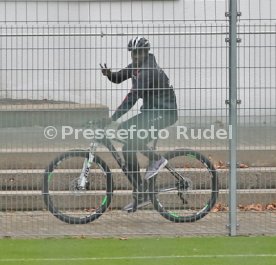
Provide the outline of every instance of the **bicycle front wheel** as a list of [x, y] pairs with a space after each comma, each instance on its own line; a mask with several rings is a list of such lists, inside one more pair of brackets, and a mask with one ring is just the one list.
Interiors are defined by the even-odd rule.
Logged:
[[173, 222], [193, 222], [202, 218], [209, 213], [212, 208], [215, 204], [218, 196], [218, 179], [217, 172], [212, 163], [203, 155], [195, 151], [182, 149], [184, 150], [176, 150], [168, 152], [164, 156], [168, 161], [167, 165], [156, 177], [151, 179], [149, 183], [150, 195], [155, 209], [165, 218]]
[[101, 216], [106, 210], [110, 204], [113, 190], [113, 182], [111, 173], [108, 167], [100, 157], [95, 156], [87, 178], [88, 181], [85, 190], [78, 190], [78, 179], [81, 173], [84, 161], [89, 158], [89, 153], [84, 150], [76, 150], [63, 153], [49, 164], [49, 165], [45, 170], [43, 184], [43, 198], [48, 210], [56, 217], [62, 221], [71, 224], [84, 224], [93, 221]]

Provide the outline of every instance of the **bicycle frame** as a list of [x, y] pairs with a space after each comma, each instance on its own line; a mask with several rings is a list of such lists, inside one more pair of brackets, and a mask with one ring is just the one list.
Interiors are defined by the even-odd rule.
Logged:
[[[89, 149], [89, 159], [84, 161], [82, 171], [78, 181], [80, 189], [85, 189], [86, 181], [87, 178], [89, 173], [90, 168], [93, 162], [94, 156], [95, 153], [98, 145], [101, 144], [105, 146], [111, 153], [113, 157], [126, 176], [130, 182], [134, 187], [135, 189], [138, 185], [137, 184], [137, 180], [132, 177], [132, 175], [128, 174], [128, 170], [118, 151], [116, 149], [112, 143], [112, 141], [106, 137], [103, 137], [105, 138], [95, 140], [95, 141], [91, 142]], [[187, 179], [169, 165], [164, 166], [169, 170], [179, 183], [184, 180], [185, 189], [187, 189], [191, 188], [191, 184], [189, 179]], [[125, 141], [115, 138], [117, 139], [112, 139], [115, 141], [123, 144], [126, 142]], [[148, 153], [144, 151], [140, 152], [148, 157]], [[153, 150], [146, 146], [144, 147], [152, 152], [153, 152]], [[155, 140], [154, 143], [154, 147], [155, 147], [157, 140]], [[158, 157], [157, 153], [156, 156]]]
[[[94, 155], [99, 144], [101, 144], [105, 146], [109, 150], [121, 169], [128, 178], [130, 182], [134, 185], [136, 185], [136, 181], [129, 175], [128, 176], [128, 172], [127, 168], [118, 152], [112, 143], [110, 139], [109, 139], [105, 137], [102, 139], [98, 140], [98, 139], [92, 142], [91, 143], [89, 149], [89, 158], [84, 161], [82, 170], [78, 182], [81, 189], [85, 189], [86, 181], [87, 178], [89, 173], [90, 168], [93, 162], [94, 156]], [[117, 142], [123, 143], [125, 142], [119, 139], [113, 139]]]

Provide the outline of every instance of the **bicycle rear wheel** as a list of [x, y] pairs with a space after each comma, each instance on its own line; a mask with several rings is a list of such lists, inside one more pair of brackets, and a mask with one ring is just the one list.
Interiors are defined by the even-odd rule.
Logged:
[[93, 221], [101, 216], [103, 212], [105, 212], [111, 202], [113, 187], [113, 182], [111, 173], [108, 167], [102, 159], [97, 156], [95, 156], [89, 172], [86, 190], [78, 190], [78, 178], [81, 173], [84, 160], [89, 158], [89, 153], [84, 150], [77, 150], [73, 151], [69, 151], [62, 154], [50, 163], [48, 167], [45, 170], [43, 184], [43, 198], [48, 210], [56, 217], [62, 221], [71, 224], [85, 224]]
[[209, 213], [212, 208], [215, 204], [218, 196], [218, 179], [217, 172], [212, 163], [204, 156], [196, 151], [182, 149], [184, 150], [176, 150], [168, 152], [164, 156], [168, 161], [167, 166], [159, 172], [157, 176], [149, 181], [149, 185], [150, 195], [155, 209], [165, 218], [173, 222], [193, 222], [202, 218]]

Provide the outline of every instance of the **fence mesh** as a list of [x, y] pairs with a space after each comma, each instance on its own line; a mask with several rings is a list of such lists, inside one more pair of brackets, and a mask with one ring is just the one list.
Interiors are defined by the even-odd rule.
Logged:
[[[0, 135], [0, 199], [0, 236], [42, 236], [87, 235], [96, 237], [126, 235], [227, 235], [229, 231], [228, 185], [229, 181], [229, 140], [231, 133], [228, 120], [229, 78], [229, 48], [227, 40], [229, 36], [228, 0], [109, 1], [0, 1], [0, 48], [1, 52], [0, 89]], [[86, 192], [77, 189], [77, 179], [81, 174], [85, 152], [79, 151], [80, 157], [73, 157], [51, 164], [53, 160], [70, 149], [88, 149], [93, 137], [87, 125], [88, 121], [103, 120], [112, 115], [132, 88], [131, 79], [116, 85], [102, 75], [100, 63], [115, 72], [126, 67], [132, 60], [127, 48], [129, 40], [141, 35], [149, 40], [151, 45], [150, 53], [155, 55], [158, 64], [169, 78], [176, 96], [178, 120], [159, 133], [156, 149], [160, 154], [183, 148], [199, 152], [214, 165], [218, 174], [219, 197], [210, 213], [196, 222], [176, 223], [165, 218], [151, 205], [132, 213], [123, 212], [122, 208], [132, 201], [132, 185], [108, 149], [101, 144], [96, 148], [101, 161], [93, 164], [89, 172], [90, 185]], [[276, 5], [273, 0], [238, 1], [239, 20], [237, 27], [239, 40], [238, 46], [238, 118], [237, 175], [237, 202], [238, 234], [270, 234], [276, 232], [275, 163], [275, 76], [275, 35]], [[206, 170], [206, 161], [200, 156], [201, 162], [195, 159], [195, 153], [189, 153], [169, 160], [169, 164], [185, 173], [185, 177], [193, 183], [186, 192], [156, 196], [171, 216], [188, 215], [213, 203], [207, 200], [211, 193], [213, 169]], [[68, 224], [54, 217], [49, 206], [50, 199], [59, 210], [73, 216], [87, 216], [105, 208], [111, 194], [107, 187], [114, 189], [111, 203], [100, 217], [86, 224]], [[132, 109], [109, 127], [113, 132], [120, 124], [140, 112], [143, 102], [140, 98]], [[161, 189], [171, 180], [171, 173], [163, 169], [156, 178], [155, 186]], [[143, 154], [139, 153], [138, 158], [142, 178], [150, 162]], [[114, 142], [122, 160], [123, 153], [130, 153], [129, 149], [124, 150], [122, 143]], [[106, 180], [110, 177], [101, 160], [106, 163], [112, 173], [113, 185]]]

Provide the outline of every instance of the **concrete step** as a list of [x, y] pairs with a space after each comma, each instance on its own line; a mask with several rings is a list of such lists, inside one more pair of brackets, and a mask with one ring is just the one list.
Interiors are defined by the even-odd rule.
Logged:
[[[76, 147], [67, 145], [69, 147], [61, 148], [35, 148], [37, 149], [29, 148], [20, 148], [0, 149], [0, 169], [38, 169], [45, 168], [52, 160], [63, 152]], [[276, 167], [276, 150], [237, 150], [237, 162], [246, 164], [249, 167]], [[215, 164], [221, 163], [226, 166], [229, 160], [229, 151], [221, 149], [217, 150], [205, 148], [206, 149], [196, 149], [210, 159]], [[102, 148], [97, 152], [108, 164], [112, 168], [118, 168], [117, 164], [107, 149]], [[148, 162], [144, 156], [140, 155], [138, 157], [144, 168]], [[158, 147], [159, 153], [164, 153], [175, 148]], [[90, 145], [87, 143], [85, 144], [81, 143], [78, 148], [85, 148]]]
[[[0, 191], [23, 191], [27, 190], [34, 191], [42, 189], [44, 169], [23, 169], [18, 170], [0, 170]], [[257, 167], [253, 168], [237, 169], [237, 189], [250, 189], [253, 193], [255, 189], [276, 189], [276, 167]], [[204, 175], [201, 170], [191, 168], [185, 171], [193, 181], [194, 188], [200, 189], [202, 186], [206, 189], [210, 188], [210, 184], [209, 181], [204, 179]], [[126, 189], [130, 186], [129, 182], [121, 169], [111, 169], [115, 189], [120, 186], [120, 189]], [[218, 169], [219, 185], [219, 189], [227, 189], [229, 180], [229, 170], [225, 169]], [[76, 170], [72, 170], [65, 176], [72, 179], [79, 175], [80, 169]], [[159, 175], [159, 180], [160, 182], [162, 177], [165, 181], [167, 177], [166, 172], [161, 171]], [[100, 174], [100, 171], [94, 171], [95, 178], [97, 173]], [[142, 176], [146, 170], [141, 168]], [[68, 181], [67, 177], [64, 181]], [[94, 181], [92, 185], [96, 185]]]
[[[43, 199], [41, 191], [36, 190], [34, 191], [0, 191], [0, 211], [28, 211], [47, 210], [45, 205]], [[254, 203], [260, 203], [264, 205], [269, 204], [276, 201], [276, 189], [257, 189], [253, 190], [245, 189], [241, 189], [237, 191], [237, 205], [246, 205]], [[120, 209], [132, 200], [132, 195], [131, 190], [122, 190], [120, 191], [115, 191], [112, 200], [111, 209]], [[205, 201], [209, 198], [209, 193], [201, 191], [195, 190], [188, 197], [189, 201], [193, 203], [199, 201], [199, 199]], [[98, 199], [93, 195], [93, 201], [88, 193], [85, 197], [81, 197], [81, 207], [89, 209], [94, 206], [92, 202]], [[62, 207], [66, 208], [71, 207], [79, 207], [79, 200], [80, 196], [78, 195], [76, 205], [73, 203], [76, 195], [66, 196], [66, 198]], [[229, 194], [228, 190], [220, 190], [219, 197], [216, 203], [220, 203], [223, 205], [228, 205], [229, 199]], [[102, 198], [99, 194], [98, 201]], [[152, 205], [146, 208], [148, 209], [152, 208]], [[172, 200], [172, 205], [174, 204]], [[169, 204], [169, 197], [168, 202]]]
[[3, 104], [5, 103], [0, 104], [0, 128], [11, 128], [18, 127], [16, 128], [26, 127], [41, 126], [43, 127], [51, 125], [54, 126], [60, 126], [64, 125], [80, 127], [86, 122], [95, 118], [100, 119], [108, 116], [108, 107], [98, 104], [88, 104], [66, 103], [62, 102], [60, 103], [48, 101], [38, 101], [36, 105], [32, 102], [26, 101], [25, 104]]
[[[13, 210], [43, 210], [45, 207], [42, 198], [43, 169], [21, 169], [19, 170], [0, 170], [0, 207], [2, 211]], [[237, 169], [237, 200], [238, 204], [244, 204], [259, 203], [266, 204], [276, 202], [276, 167], [264, 168], [255, 168]], [[131, 200], [131, 186], [125, 176], [120, 169], [112, 169], [114, 185], [114, 198], [112, 207], [119, 209]], [[210, 187], [208, 182], [202, 178], [202, 173], [197, 169], [192, 168], [188, 170], [189, 177], [193, 179], [193, 190], [189, 196], [198, 201], [198, 196], [201, 198], [207, 194]], [[224, 204], [228, 204], [228, 183], [229, 173], [227, 169], [218, 169], [219, 179], [219, 198], [218, 202]], [[86, 192], [86, 198], [82, 202], [88, 207], [91, 200], [90, 192]], [[165, 182], [168, 177], [161, 172], [159, 176], [160, 184], [163, 178]], [[70, 174], [75, 175], [75, 169], [65, 176], [70, 178]], [[93, 186], [98, 185], [94, 181]], [[99, 181], [99, 186], [102, 184]], [[68, 202], [70, 197], [69, 195]]]

